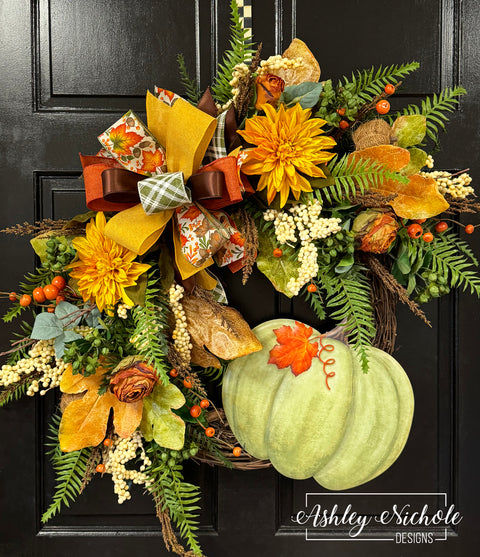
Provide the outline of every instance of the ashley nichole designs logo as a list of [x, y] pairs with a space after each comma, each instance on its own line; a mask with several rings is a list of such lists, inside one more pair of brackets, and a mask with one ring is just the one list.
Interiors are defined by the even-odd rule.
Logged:
[[[305, 537], [307, 541], [391, 541], [399, 544], [430, 543], [437, 541], [446, 541], [463, 518], [453, 504], [449, 504], [445, 493], [305, 493], [305, 510], [298, 511], [291, 518], [292, 522], [305, 529]], [[362, 511], [361, 502], [365, 508], [365, 498], [371, 498], [375, 511], [371, 513]]]

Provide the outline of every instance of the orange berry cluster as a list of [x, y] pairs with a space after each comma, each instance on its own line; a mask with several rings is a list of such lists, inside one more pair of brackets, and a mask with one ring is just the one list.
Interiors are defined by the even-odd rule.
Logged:
[[[60, 303], [61, 301], [65, 301], [65, 296], [61, 293], [66, 285], [65, 279], [61, 276], [55, 276], [51, 283], [43, 287], [38, 287], [33, 290], [32, 295], [24, 294], [19, 297], [16, 292], [11, 292], [9, 295], [9, 300], [14, 301], [19, 300], [19, 304], [23, 307], [28, 307], [32, 302], [32, 296], [35, 303], [42, 304], [47, 300], [51, 301], [55, 300], [56, 304]], [[55, 307], [49, 306], [47, 311], [53, 312]]]
[[[407, 232], [410, 238], [415, 239], [422, 237], [423, 241], [429, 243], [433, 241], [434, 237], [433, 233], [429, 231], [424, 232], [424, 231], [421, 225], [427, 220], [425, 219], [418, 219], [413, 223], [407, 226]], [[437, 233], [441, 233], [445, 232], [449, 228], [448, 224], [444, 221], [439, 221], [434, 228]], [[471, 224], [465, 225], [465, 232], [468, 234], [472, 234], [475, 227]]]
[[[387, 114], [390, 110], [390, 103], [385, 99], [381, 99], [376, 103], [375, 108], [378, 114], [383, 115]], [[386, 84], [384, 88], [385, 94], [389, 96], [395, 94], [395, 86], [392, 84]], [[350, 127], [350, 123], [347, 119], [342, 119], [339, 124], [340, 129], [344, 130], [344, 131]], [[346, 112], [345, 108], [341, 107], [336, 110], [337, 114], [343, 118]]]

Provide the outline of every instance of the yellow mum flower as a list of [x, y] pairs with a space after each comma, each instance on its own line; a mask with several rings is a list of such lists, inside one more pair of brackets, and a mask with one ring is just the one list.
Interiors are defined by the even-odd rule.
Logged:
[[266, 116], [255, 116], [246, 120], [245, 131], [237, 131], [246, 141], [258, 147], [245, 150], [246, 158], [241, 167], [244, 174], [257, 174], [261, 176], [257, 188], [259, 192], [267, 187], [267, 198], [269, 205], [279, 191], [280, 195], [280, 207], [284, 206], [291, 191], [297, 201], [302, 191], [308, 192], [312, 191], [311, 185], [301, 173], [314, 177], [325, 177], [324, 173], [317, 165], [328, 161], [335, 155], [324, 150], [334, 147], [336, 143], [333, 138], [319, 135], [324, 133], [321, 127], [327, 122], [318, 118], [310, 118], [311, 109], [304, 109], [297, 103], [294, 107], [287, 109], [282, 104], [278, 112], [268, 103], [262, 106]]
[[111, 311], [116, 302], [120, 300], [129, 305], [134, 305], [126, 293], [125, 288], [135, 285], [139, 276], [149, 269], [150, 265], [134, 262], [136, 254], [113, 241], [105, 236], [104, 232], [106, 220], [103, 212], [97, 212], [95, 223], [92, 218], [86, 227], [86, 237], [76, 237], [72, 243], [77, 252], [77, 260], [66, 267], [74, 270], [69, 275], [78, 281], [78, 290], [82, 296], [84, 301], [90, 300], [95, 302], [100, 311], [106, 308]]

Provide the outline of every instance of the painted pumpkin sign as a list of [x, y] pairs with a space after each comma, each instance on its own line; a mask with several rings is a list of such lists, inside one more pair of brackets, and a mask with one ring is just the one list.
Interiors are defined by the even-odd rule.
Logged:
[[390, 355], [376, 348], [369, 348], [369, 374], [364, 374], [354, 352], [343, 342], [325, 337], [310, 327], [289, 319], [277, 319], [260, 324], [253, 331], [264, 347], [261, 351], [236, 359], [229, 364], [223, 383], [223, 403], [227, 418], [233, 432], [246, 451], [255, 457], [269, 460], [281, 474], [294, 479], [306, 479], [312, 477], [325, 488], [332, 490], [346, 490], [372, 480], [391, 466], [399, 456], [408, 438], [413, 417], [414, 399], [410, 381], [399, 363]]

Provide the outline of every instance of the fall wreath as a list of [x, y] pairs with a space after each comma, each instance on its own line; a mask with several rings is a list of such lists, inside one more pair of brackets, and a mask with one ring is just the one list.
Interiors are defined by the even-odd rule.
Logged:
[[[358, 71], [334, 84], [330, 79], [320, 81], [320, 66], [304, 42], [295, 38], [284, 54], [263, 59], [243, 28], [233, 0], [231, 47], [225, 54], [212, 87], [201, 94], [198, 84], [189, 77], [182, 56], [178, 57], [185, 97], [158, 87], [146, 97], [147, 126], [130, 110], [98, 137], [102, 147], [96, 155], [81, 155], [88, 212], [66, 221], [46, 221], [7, 228], [4, 233], [29, 234], [40, 265], [15, 292], [1, 293], [13, 302], [3, 321], [33, 312], [32, 326], [23, 321], [21, 336], [3, 354], [7, 359], [0, 372], [0, 404], [58, 389], [61, 395], [58, 411], [50, 420], [51, 458], [57, 477], [55, 495], [42, 520], [46, 522], [83, 491], [95, 473], [110, 476], [119, 504], [130, 498], [130, 484], [141, 484], [153, 498], [167, 547], [182, 555], [202, 555], [196, 534], [199, 489], [184, 480], [181, 464], [188, 459], [247, 470], [273, 465], [289, 477], [313, 477], [331, 489], [346, 488], [309, 437], [301, 440], [295, 454], [287, 454], [273, 394], [298, 415], [307, 394], [314, 391], [319, 412], [345, 426], [343, 447], [350, 447], [349, 438], [375, 438], [377, 447], [390, 447], [373, 456], [372, 468], [354, 480], [356, 486], [383, 472], [401, 452], [409, 433], [414, 398], [407, 377], [392, 356], [396, 331], [395, 306], [399, 300], [428, 324], [420, 304], [459, 288], [480, 294], [477, 260], [461, 234], [474, 232], [471, 223], [461, 233], [456, 215], [479, 211], [467, 171], [452, 173], [436, 170], [430, 153], [464, 89], [456, 86], [392, 114], [389, 99], [418, 66], [417, 62]], [[335, 320], [339, 327], [325, 336], [305, 324], [285, 319], [261, 324], [252, 331], [238, 311], [228, 305], [226, 293], [213, 264], [240, 273], [245, 284], [255, 265], [281, 295], [304, 297], [312, 307], [313, 321]], [[382, 428], [391, 418], [385, 414], [378, 430], [367, 431], [350, 417], [362, 411], [362, 382], [370, 381], [369, 392], [387, 392], [386, 377], [397, 389], [380, 406], [399, 409], [387, 441]], [[342, 453], [331, 447], [336, 469], [362, 457], [353, 446]], [[223, 380], [224, 411], [215, 407], [205, 386]], [[172, 520], [190, 549], [185, 551], [174, 534]], [[342, 384], [350, 393], [357, 384], [355, 397], [345, 398]], [[303, 447], [316, 462], [306, 464]]]

